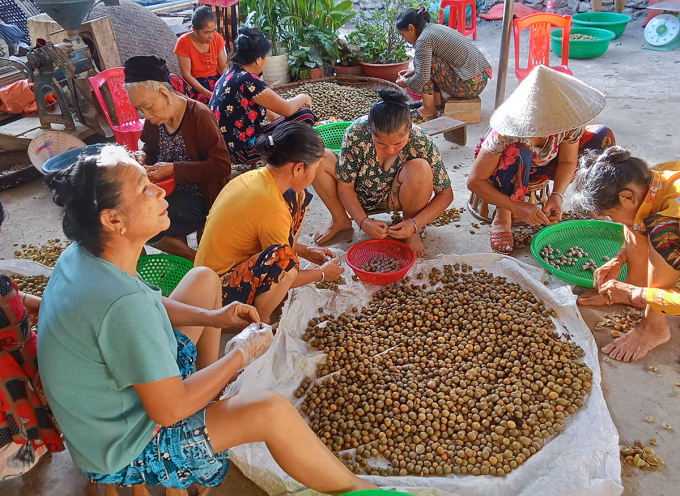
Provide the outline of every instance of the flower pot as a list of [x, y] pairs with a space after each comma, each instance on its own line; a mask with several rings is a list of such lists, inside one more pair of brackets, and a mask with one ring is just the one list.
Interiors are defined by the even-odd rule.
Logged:
[[398, 73], [403, 70], [409, 69], [410, 59], [404, 62], [385, 64], [377, 64], [362, 62], [361, 63], [363, 70], [365, 76], [387, 80], [395, 83], [399, 76]]
[[339, 65], [334, 67], [338, 76], [363, 76], [364, 74], [362, 65], [352, 66], [345, 66]]
[[324, 76], [324, 70], [323, 66], [318, 68], [310, 69], [306, 70], [308, 71], [306, 77], [300, 77], [301, 80], [312, 79], [316, 79], [323, 78]]
[[267, 57], [267, 62], [263, 72], [265, 82], [270, 86], [288, 83], [291, 79], [288, 62], [289, 62], [289, 58], [288, 54], [284, 54], [280, 55]]

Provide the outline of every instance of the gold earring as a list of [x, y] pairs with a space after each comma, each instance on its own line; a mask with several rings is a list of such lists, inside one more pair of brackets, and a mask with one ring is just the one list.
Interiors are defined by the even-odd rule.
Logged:
[[120, 230], [120, 235], [123, 236], [124, 236], [125, 230], [123, 229]]

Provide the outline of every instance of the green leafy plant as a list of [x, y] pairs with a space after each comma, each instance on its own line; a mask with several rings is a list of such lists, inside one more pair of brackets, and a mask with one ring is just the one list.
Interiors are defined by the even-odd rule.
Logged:
[[282, 2], [279, 0], [240, 0], [240, 6], [241, 10], [246, 13], [246, 19], [244, 24], [254, 26], [261, 30], [268, 37], [272, 44], [271, 55], [279, 55], [279, 49], [278, 42], [282, 41], [283, 30], [281, 28], [280, 20], [282, 16]]
[[337, 40], [338, 49], [338, 57], [340, 64], [345, 67], [355, 66], [359, 65], [361, 58], [361, 48], [359, 45], [340, 39]]
[[324, 62], [324, 58], [321, 47], [333, 41], [333, 37], [323, 32], [312, 26], [304, 26], [299, 28], [297, 32], [291, 34], [287, 39], [290, 72], [293, 76], [301, 79], [305, 79], [309, 77], [311, 69], [319, 68], [323, 66]]
[[352, 12], [353, 4], [351, 0], [345, 0], [338, 2], [335, 0], [281, 0], [282, 8], [284, 15], [281, 22], [286, 25], [289, 31], [295, 31], [300, 28], [306, 26], [313, 26], [321, 31], [325, 31], [329, 30], [337, 34], [337, 31], [355, 17], [356, 13]]
[[399, 33], [395, 25], [397, 17], [402, 10], [412, 7], [418, 7], [418, 0], [386, 0], [383, 10], [376, 10], [367, 15], [362, 15], [360, 20], [357, 24], [356, 30], [349, 35], [348, 41], [361, 47], [361, 60], [369, 63], [393, 63], [404, 62], [408, 60], [406, 43]]

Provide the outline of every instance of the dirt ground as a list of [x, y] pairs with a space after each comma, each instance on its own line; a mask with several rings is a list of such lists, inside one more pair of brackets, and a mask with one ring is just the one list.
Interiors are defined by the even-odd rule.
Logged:
[[[665, 53], [643, 50], [644, 39], [641, 25], [639, 20], [629, 25], [623, 37], [612, 42], [608, 52], [603, 57], [592, 60], [571, 60], [569, 65], [576, 76], [607, 94], [607, 106], [595, 121], [613, 128], [618, 143], [632, 150], [634, 154], [654, 163], [680, 159], [680, 129], [677, 124], [680, 107], [679, 85], [680, 75], [680, 51]], [[623, 471], [624, 495], [667, 496], [678, 494], [680, 482], [680, 388], [675, 385], [680, 381], [680, 336], [677, 319], [671, 319], [673, 334], [672, 340], [637, 363], [629, 364], [601, 362], [605, 397], [623, 444], [630, 444], [636, 439], [647, 441], [652, 436], [658, 439], [657, 453], [665, 459], [666, 467], [656, 472], [645, 472], [627, 467]], [[62, 237], [59, 209], [53, 204], [46, 188], [37, 180], [21, 188], [0, 192], [9, 216], [4, 225], [0, 245], [0, 257], [11, 258], [15, 243], [43, 243], [51, 238]], [[85, 494], [85, 478], [73, 465], [67, 453], [61, 453], [44, 462], [22, 478], [0, 482], [0, 492], [5, 496], [53, 496]], [[465, 207], [469, 194], [465, 187], [466, 178], [472, 164], [476, 138], [485, 128], [493, 110], [496, 82], [495, 75], [483, 95], [482, 123], [468, 126], [468, 144], [464, 147], [455, 146], [440, 137], [436, 138], [453, 183], [455, 194], [454, 206]], [[474, 230], [470, 222], [478, 222], [465, 211], [457, 228], [453, 225], [427, 229], [428, 255], [490, 252], [488, 225]], [[216, 495], [260, 496], [265, 494], [232, 466], [226, 480], [210, 493]], [[480, 24], [478, 45], [496, 70], [499, 52], [500, 23]], [[312, 205], [301, 241], [311, 241], [309, 235], [326, 224], [331, 217], [317, 198]], [[349, 235], [338, 237], [333, 248], [343, 250], [366, 237], [355, 227], [351, 241]], [[581, 313], [591, 329], [606, 311], [583, 308]], [[510, 61], [507, 95], [515, 88], [514, 63]], [[612, 339], [606, 330], [594, 333], [601, 347]], [[526, 248], [515, 253], [519, 260], [536, 264]], [[645, 423], [645, 416], [655, 416], [655, 424]], [[674, 428], [669, 431], [660, 427], [664, 421]], [[163, 494], [158, 487], [152, 494]], [[657, 372], [648, 369], [653, 364]], [[462, 168], [453, 169], [460, 162]], [[126, 489], [120, 494], [131, 494]]]

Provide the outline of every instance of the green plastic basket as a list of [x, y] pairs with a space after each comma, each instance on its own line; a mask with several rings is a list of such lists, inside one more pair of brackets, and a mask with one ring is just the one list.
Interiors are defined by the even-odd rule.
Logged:
[[[534, 237], [531, 244], [531, 252], [534, 257], [544, 268], [557, 277], [569, 283], [589, 288], [593, 287], [593, 272], [581, 270], [581, 263], [590, 258], [599, 266], [604, 264], [603, 256], [611, 258], [620, 250], [624, 243], [623, 226], [615, 223], [596, 220], [576, 220], [562, 222], [545, 228], [539, 231]], [[582, 248], [588, 253], [588, 257], [581, 259], [573, 266], [561, 266], [557, 270], [540, 257], [540, 251], [548, 244], [558, 249], [564, 254], [571, 248], [575, 246]], [[627, 271], [627, 266], [624, 266], [617, 280], [624, 281]]]
[[[603, 55], [608, 50], [610, 42], [615, 36], [612, 31], [601, 29], [578, 27], [571, 29], [571, 34], [583, 34], [598, 38], [594, 40], [580, 40], [570, 39], [569, 44], [569, 58], [574, 59], [592, 59]], [[562, 56], [562, 29], [554, 31], [551, 35], [551, 44], [553, 52], [558, 56]]]
[[164, 254], [156, 255], [144, 255], [140, 257], [137, 266], [137, 272], [144, 281], [161, 289], [163, 296], [169, 296], [189, 270], [193, 269], [193, 263], [184, 258], [176, 256]]
[[615, 34], [615, 38], [619, 38], [625, 30], [627, 25], [631, 20], [631, 16], [622, 13], [608, 12], [585, 12], [572, 15], [572, 23], [573, 27], [583, 27], [603, 29], [611, 31]]
[[353, 122], [336, 122], [325, 124], [315, 127], [315, 130], [319, 133], [323, 140], [326, 147], [337, 153], [339, 153], [346, 129]]

